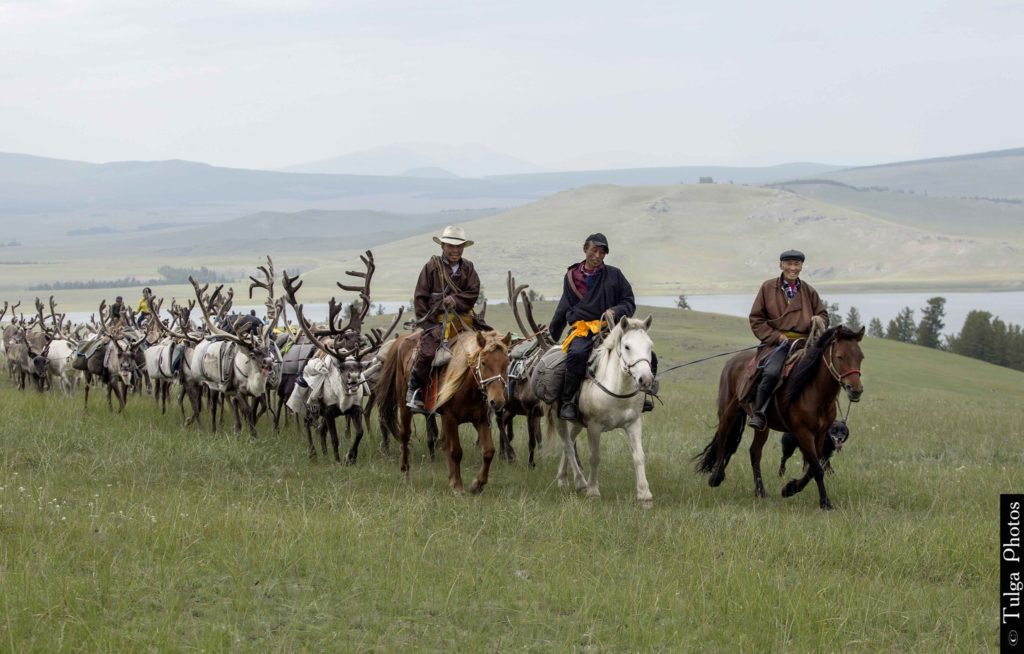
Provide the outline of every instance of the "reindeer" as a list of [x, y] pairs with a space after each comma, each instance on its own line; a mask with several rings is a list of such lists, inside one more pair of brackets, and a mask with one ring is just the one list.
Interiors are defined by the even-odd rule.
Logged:
[[211, 308], [215, 307], [222, 286], [218, 286], [211, 297], [207, 298], [204, 293], [208, 285], [201, 288], [196, 280], [190, 277], [205, 324], [209, 333], [195, 348], [190, 365], [194, 374], [198, 374], [203, 383], [212, 391], [211, 404], [212, 427], [216, 431], [217, 423], [218, 393], [230, 399], [234, 410], [236, 432], [241, 430], [241, 415], [245, 416], [252, 438], [256, 437], [256, 424], [255, 399], [265, 395], [268, 380], [276, 363], [273, 351], [268, 345], [268, 340], [280, 312], [280, 301], [275, 305], [271, 323], [255, 335], [245, 333], [238, 335], [218, 327], [211, 316]]
[[[341, 326], [337, 318], [342, 306], [332, 297], [330, 301], [328, 321], [325, 329], [314, 329], [304, 317], [302, 304], [298, 303], [296, 294], [302, 284], [297, 275], [289, 277], [285, 270], [283, 280], [287, 301], [293, 307], [300, 331], [321, 354], [305, 363], [300, 384], [292, 392], [288, 405], [298, 413], [307, 413], [306, 408], [312, 401], [319, 418], [318, 432], [320, 436], [323, 455], [327, 456], [327, 433], [330, 432], [335, 460], [340, 462], [339, 441], [335, 421], [338, 416], [346, 415], [349, 430], [355, 423], [355, 437], [346, 459], [348, 463], [355, 463], [363, 432], [364, 357], [379, 348], [385, 337], [379, 330], [373, 330], [368, 338], [361, 338], [362, 325], [370, 306], [370, 287], [375, 266], [372, 253], [368, 250], [361, 258], [367, 272], [347, 271], [348, 275], [364, 280], [361, 287], [336, 283], [344, 291], [359, 291], [360, 307], [350, 305], [348, 322]], [[306, 427], [309, 457], [315, 458], [316, 450], [312, 440], [311, 425], [313, 418], [307, 414]], [[399, 323], [397, 317], [388, 333]]]
[[[48, 330], [49, 342], [44, 351], [47, 361], [46, 381], [48, 385], [52, 385], [51, 377], [55, 376], [58, 380], [62, 391], [66, 394], [70, 394], [74, 387], [74, 380], [80, 378], [76, 375], [74, 379], [71, 376], [74, 371], [71, 365], [75, 345], [64, 335], [63, 328], [64, 314], [57, 314], [53, 295], [49, 296], [50, 316], [52, 327]], [[40, 299], [36, 297], [37, 309], [42, 317], [43, 308]]]
[[161, 413], [165, 415], [171, 387], [177, 376], [174, 367], [174, 358], [178, 345], [174, 336], [166, 333], [160, 313], [164, 300], [155, 301], [152, 294], [143, 292], [149, 309], [150, 318], [146, 325], [146, 341], [148, 346], [143, 353], [147, 385], [151, 382], [155, 388], [154, 395], [156, 402], [161, 406]]
[[[541, 421], [547, 406], [536, 396], [529, 381], [532, 370], [541, 355], [553, 344], [545, 326], [538, 326], [533, 316], [532, 303], [526, 291], [528, 285], [517, 285], [511, 271], [507, 272], [508, 302], [520, 331], [526, 336], [513, 345], [513, 355], [518, 350], [531, 350], [521, 345], [530, 342], [536, 343], [529, 355], [518, 360], [513, 359], [509, 369], [509, 383], [508, 400], [503, 411], [497, 418], [500, 437], [499, 453], [502, 458], [510, 462], [515, 461], [515, 452], [512, 446], [514, 416], [526, 415], [529, 437], [529, 468], [535, 468], [535, 448], [541, 441]], [[519, 312], [517, 300], [521, 297], [527, 321], [525, 324]]]
[[113, 412], [112, 395], [117, 397], [119, 404], [117, 412], [121, 413], [126, 405], [127, 391], [131, 389], [137, 368], [131, 346], [124, 338], [123, 330], [124, 326], [123, 320], [119, 320], [114, 327], [108, 323], [106, 300], [102, 300], [99, 309], [99, 315], [101, 327], [99, 338], [103, 338], [107, 342], [99, 348], [102, 353], [93, 356], [85, 373], [85, 406], [87, 407], [90, 388], [93, 376], [98, 376], [107, 387], [108, 409]]

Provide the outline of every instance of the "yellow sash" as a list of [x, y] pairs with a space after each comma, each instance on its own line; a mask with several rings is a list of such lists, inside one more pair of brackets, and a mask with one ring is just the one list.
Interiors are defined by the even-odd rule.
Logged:
[[590, 334], [597, 334], [606, 323], [602, 320], [585, 321], [581, 320], [573, 323], [572, 328], [561, 345], [561, 349], [566, 353], [572, 341], [577, 337], [584, 337]]
[[462, 314], [448, 313], [446, 319], [446, 314], [442, 313], [437, 314], [436, 317], [438, 324], [443, 326], [443, 339], [447, 340], [456, 334], [468, 328], [472, 327], [475, 312], [471, 310], [470, 312]]
[[807, 333], [803, 333], [791, 331], [785, 331], [787, 332], [782, 332], [788, 340], [795, 340], [805, 338], [809, 335]]

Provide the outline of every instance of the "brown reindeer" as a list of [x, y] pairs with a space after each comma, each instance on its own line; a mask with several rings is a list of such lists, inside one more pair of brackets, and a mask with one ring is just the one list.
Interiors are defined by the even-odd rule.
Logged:
[[[497, 418], [500, 440], [499, 454], [509, 462], [515, 461], [515, 452], [512, 446], [514, 436], [513, 423], [515, 417], [521, 415], [526, 417], [529, 437], [529, 468], [535, 468], [535, 448], [541, 441], [541, 420], [548, 406], [537, 397], [529, 381], [532, 370], [542, 354], [553, 344], [545, 326], [538, 326], [533, 316], [532, 303], [527, 293], [528, 285], [517, 285], [511, 271], [507, 273], [508, 302], [520, 331], [526, 337], [513, 343], [514, 349], [533, 350], [530, 354], [519, 360], [514, 359], [510, 365], [508, 402]], [[519, 312], [518, 300], [521, 296], [526, 318], [525, 324]]]

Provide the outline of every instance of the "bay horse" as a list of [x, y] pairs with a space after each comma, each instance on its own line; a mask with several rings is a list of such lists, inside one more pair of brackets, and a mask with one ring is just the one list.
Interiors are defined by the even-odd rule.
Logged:
[[[459, 425], [468, 422], [475, 427], [482, 450], [482, 466], [468, 490], [472, 493], [480, 493], [488, 481], [489, 468], [495, 452], [490, 425], [491, 413], [502, 410], [507, 400], [508, 349], [511, 342], [511, 334], [501, 335], [494, 331], [475, 332], [467, 330], [459, 333], [451, 347], [453, 355], [440, 380], [433, 411], [441, 415], [441, 438], [449, 469], [449, 485], [457, 495], [464, 491], [461, 470], [462, 449], [459, 437]], [[412, 413], [405, 403], [405, 393], [421, 331], [398, 337], [388, 350], [373, 391], [373, 403], [378, 407], [381, 431], [397, 435], [401, 446], [400, 471], [409, 479], [409, 447]]]
[[[654, 381], [652, 366], [653, 343], [648, 333], [652, 320], [652, 315], [643, 320], [622, 316], [599, 345], [595, 345], [596, 371], [582, 382], [579, 397], [580, 421], [570, 423], [555, 417], [555, 411], [549, 411], [549, 420], [554, 420], [564, 448], [556, 480], [560, 486], [568, 485], [567, 468], [572, 467], [577, 491], [586, 489], [587, 498], [600, 498], [598, 482], [598, 466], [600, 459], [600, 439], [603, 432], [621, 428], [626, 432], [636, 475], [636, 499], [646, 506], [650, 506], [653, 499], [645, 473], [645, 455], [642, 444], [642, 413], [645, 391], [651, 388]], [[575, 439], [585, 426], [590, 447], [589, 461], [591, 476], [586, 478], [576, 455]]]
[[[790, 432], [795, 436], [806, 465], [804, 476], [800, 480], [792, 479], [782, 488], [782, 497], [789, 497], [803, 490], [813, 477], [818, 487], [820, 508], [828, 510], [833, 508], [825, 490], [823, 469], [820, 461], [827, 432], [835, 420], [839, 390], [845, 390], [851, 402], [858, 402], [863, 392], [860, 367], [864, 357], [859, 344], [864, 335], [864, 329], [854, 332], [841, 324], [827, 330], [811, 345], [775, 394], [766, 411], [767, 423], [765, 428], [756, 432], [749, 451], [756, 497], [766, 496], [760, 466], [763, 446], [771, 429], [782, 432]], [[697, 472], [710, 474], [709, 485], [715, 488], [722, 483], [729, 460], [738, 448], [746, 425], [746, 414], [737, 395], [746, 378], [748, 368], [757, 351], [740, 353], [725, 364], [720, 379], [718, 402], [718, 426], [712, 440], [695, 459]]]

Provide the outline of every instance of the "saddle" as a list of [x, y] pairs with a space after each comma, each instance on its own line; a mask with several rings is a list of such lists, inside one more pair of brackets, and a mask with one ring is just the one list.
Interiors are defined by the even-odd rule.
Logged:
[[[773, 350], [767, 349], [764, 353], [751, 359], [746, 366], [744, 379], [740, 387], [740, 391], [737, 395], [740, 399], [740, 405], [750, 413], [750, 405], [753, 401], [751, 397], [759, 384], [762, 374], [764, 360]], [[772, 391], [773, 397], [775, 392], [784, 383], [797, 363], [801, 361], [806, 351], [803, 338], [790, 342], [790, 350], [778, 382]]]

